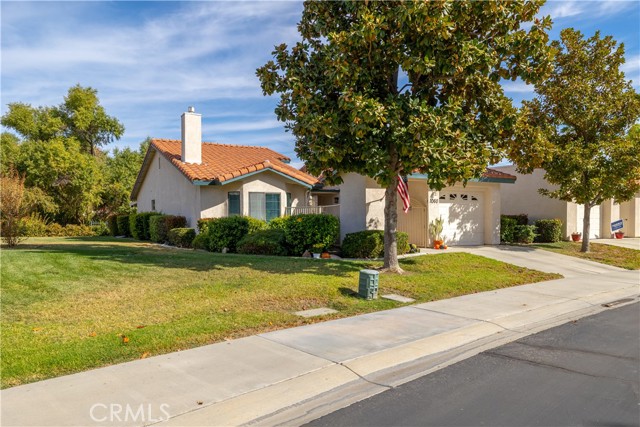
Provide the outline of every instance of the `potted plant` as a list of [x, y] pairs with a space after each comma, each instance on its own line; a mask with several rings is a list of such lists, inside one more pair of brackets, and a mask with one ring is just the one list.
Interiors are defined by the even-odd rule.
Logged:
[[572, 240], [573, 242], [577, 242], [580, 241], [581, 237], [581, 233], [579, 232], [573, 232], [571, 235]]
[[319, 258], [321, 257], [321, 253], [324, 251], [325, 247], [325, 245], [321, 243], [316, 244], [312, 245], [311, 249], [312, 255], [313, 253], [313, 258]]
[[624, 237], [624, 232], [622, 230], [618, 230], [614, 232], [614, 234], [616, 239], [623, 239]]
[[443, 229], [444, 221], [441, 216], [432, 221], [429, 225], [429, 231], [431, 236], [433, 240], [433, 244], [435, 249], [439, 249], [444, 243], [443, 239], [441, 235]]

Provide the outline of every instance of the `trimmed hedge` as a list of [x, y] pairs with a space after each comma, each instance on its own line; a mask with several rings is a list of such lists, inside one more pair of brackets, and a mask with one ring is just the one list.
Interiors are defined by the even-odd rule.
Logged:
[[514, 227], [513, 235], [514, 243], [528, 244], [533, 243], [535, 239], [536, 235], [535, 230], [535, 225], [521, 225], [519, 224]]
[[543, 243], [551, 243], [558, 242], [562, 240], [562, 221], [559, 219], [541, 219], [534, 222], [536, 229], [536, 237], [535, 241]]
[[150, 240], [150, 234], [149, 221], [151, 217], [157, 215], [157, 213], [151, 212], [142, 212], [140, 213], [133, 213], [129, 215], [130, 227], [130, 232], [132, 236], [136, 239], [141, 240]]
[[117, 215], [110, 215], [107, 219], [107, 225], [109, 230], [109, 234], [114, 237], [118, 235], [118, 230]]
[[111, 235], [110, 229], [109, 229], [107, 224], [103, 222], [99, 222], [101, 223], [95, 225], [91, 225], [90, 227], [93, 233], [93, 235], [98, 236], [107, 236]]
[[501, 215], [500, 222], [500, 239], [501, 243], [512, 243], [514, 240], [514, 228], [518, 225], [517, 220], [509, 216]]
[[517, 225], [528, 225], [528, 215], [526, 214], [518, 214], [516, 215], [501, 215], [501, 217], [510, 218], [516, 221]]
[[230, 252], [236, 252], [238, 242], [248, 234], [268, 228], [266, 222], [252, 218], [243, 216], [233, 216], [231, 217], [222, 217], [200, 222], [202, 233], [206, 235], [205, 239], [208, 250], [215, 252], [220, 252], [225, 248]]
[[315, 214], [300, 214], [292, 216], [286, 218], [285, 229], [286, 242], [292, 255], [300, 255], [306, 250], [315, 245], [322, 245], [326, 248], [333, 246], [338, 238], [340, 231], [340, 223], [339, 219], [331, 215]]
[[267, 230], [262, 230], [246, 235], [238, 242], [237, 247], [238, 253], [245, 254], [265, 255], [286, 256], [288, 252], [286, 246], [285, 234], [284, 230], [276, 229], [271, 229]]
[[199, 233], [201, 234], [197, 234], [192, 243], [193, 248], [195, 249], [208, 250], [209, 246], [209, 240], [208, 235], [204, 233]]
[[149, 237], [153, 242], [160, 243], [164, 243], [168, 241], [168, 231], [175, 228], [186, 228], [186, 218], [183, 216], [156, 214], [149, 216]]
[[129, 225], [129, 215], [118, 215], [117, 218], [117, 231], [118, 235], [128, 237], [132, 236], [131, 235]]
[[[347, 258], [381, 258], [384, 254], [384, 231], [380, 230], [367, 230], [359, 232], [347, 234], [342, 243], [342, 255]], [[409, 252], [411, 248], [408, 242], [408, 234], [404, 232], [396, 232], [398, 254], [404, 254]]]
[[192, 248], [192, 243], [196, 236], [195, 229], [191, 228], [174, 228], [169, 231], [167, 237], [168, 237], [169, 243], [175, 246], [185, 248]]

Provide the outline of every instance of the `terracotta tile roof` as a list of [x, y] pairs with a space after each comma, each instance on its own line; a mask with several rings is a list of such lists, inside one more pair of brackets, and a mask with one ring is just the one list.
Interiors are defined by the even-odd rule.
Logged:
[[483, 175], [484, 178], [489, 178], [506, 179], [515, 181], [517, 178], [516, 176], [490, 168], [487, 168]]
[[310, 185], [314, 185], [318, 182], [316, 178], [285, 163], [291, 159], [268, 148], [253, 146], [245, 146], [211, 143], [202, 143], [202, 164], [185, 163], [181, 161], [181, 140], [153, 139], [150, 144], [185, 175], [190, 181], [214, 181], [221, 183], [250, 173], [269, 168]]

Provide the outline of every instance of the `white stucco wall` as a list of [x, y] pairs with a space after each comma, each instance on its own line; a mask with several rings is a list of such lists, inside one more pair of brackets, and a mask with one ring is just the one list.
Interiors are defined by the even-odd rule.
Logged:
[[539, 194], [538, 189], [542, 188], [549, 189], [554, 189], [555, 187], [547, 183], [544, 177], [544, 170], [538, 168], [531, 174], [526, 175], [517, 173], [514, 166], [493, 167], [492, 168], [516, 176], [518, 180], [513, 184], [505, 184], [500, 187], [501, 197], [501, 213], [507, 215], [528, 214], [530, 222], [540, 219], [561, 219], [566, 227], [567, 217], [567, 202], [547, 197]]
[[624, 226], [623, 230], [626, 236], [631, 237], [640, 237], [640, 191], [631, 200], [620, 204], [620, 219], [624, 219]]
[[199, 188], [191, 183], [180, 171], [162, 156], [153, 149], [153, 157], [149, 168], [141, 186], [137, 198], [137, 212], [152, 212], [152, 200], [155, 200], [155, 211], [167, 214], [186, 216], [188, 227], [195, 227], [199, 214]]
[[366, 197], [366, 177], [354, 173], [350, 173], [343, 176], [343, 183], [339, 186], [340, 192], [340, 211], [341, 233], [341, 240], [346, 234], [361, 231], [366, 229], [366, 218], [367, 214]]

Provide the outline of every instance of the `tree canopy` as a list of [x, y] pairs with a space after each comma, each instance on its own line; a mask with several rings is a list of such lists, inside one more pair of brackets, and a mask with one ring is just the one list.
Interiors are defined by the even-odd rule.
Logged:
[[64, 224], [71, 223], [85, 223], [96, 217], [103, 218], [112, 213], [129, 209], [128, 197], [140, 167], [148, 142], [142, 143], [139, 151], [128, 149], [114, 149], [112, 154], [108, 155], [99, 149], [123, 135], [124, 128], [118, 120], [108, 115], [100, 104], [96, 89], [76, 85], [70, 89], [60, 106], [33, 106], [19, 102], [8, 104], [8, 109], [1, 119], [2, 124], [20, 135], [22, 140], [10, 132], [2, 132], [0, 149], [3, 174], [7, 176], [17, 171], [24, 179], [24, 201], [36, 212], [51, 220]]
[[281, 94], [275, 114], [296, 137], [296, 152], [311, 173], [324, 173], [329, 183], [340, 183], [344, 173], [354, 172], [369, 176], [385, 187], [385, 268], [398, 272], [396, 243], [397, 201], [396, 189], [398, 176], [418, 172], [428, 175], [428, 186], [435, 189], [481, 176], [487, 165], [500, 159], [505, 146], [512, 141], [516, 111], [500, 86], [500, 80], [520, 78], [534, 84], [549, 70], [550, 52], [547, 45], [550, 19], [535, 17], [543, 1], [514, 2], [510, 1], [473, 2], [451, 1], [410, 2], [333, 1], [329, 2], [306, 2], [298, 30], [302, 39], [292, 47], [282, 44], [275, 48], [274, 59], [256, 71], [265, 95]]
[[547, 196], [584, 205], [582, 252], [589, 250], [590, 208], [599, 205], [607, 199], [614, 199], [619, 202], [629, 200], [640, 188], [640, 143], [638, 129], [630, 129], [640, 118], [640, 97], [619, 67], [624, 63], [624, 47], [609, 36], [601, 37], [599, 31], [586, 40], [579, 31], [569, 28], [562, 31], [559, 39], [551, 44], [556, 53], [552, 73], [549, 78], [534, 85], [537, 95], [534, 100], [523, 102], [523, 113], [518, 124], [518, 143], [511, 146], [510, 156], [521, 172], [529, 173], [535, 168], [544, 168], [547, 182], [557, 185], [556, 191], [540, 190]]

